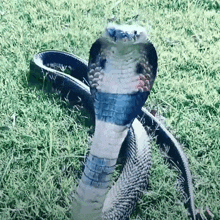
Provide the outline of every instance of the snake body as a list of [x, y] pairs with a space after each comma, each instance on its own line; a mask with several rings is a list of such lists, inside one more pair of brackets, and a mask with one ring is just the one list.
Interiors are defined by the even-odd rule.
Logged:
[[[167, 152], [170, 163], [175, 165], [181, 173], [183, 189], [186, 198], [185, 202], [193, 219], [195, 219], [195, 212], [192, 185], [192, 181], [187, 159], [181, 147], [175, 139], [158, 120], [153, 117], [143, 106], [149, 94], [156, 76], [157, 66], [157, 55], [154, 46], [148, 41], [145, 29], [137, 27], [110, 25], [106, 29], [102, 37], [97, 40], [91, 47], [88, 68], [85, 62], [76, 57], [65, 53], [53, 51], [45, 52], [36, 55], [31, 63], [31, 70], [30, 83], [43, 82], [45, 89], [52, 91], [59, 91], [60, 95], [71, 103], [76, 102], [76, 97], [80, 97], [83, 104], [95, 121], [95, 131], [90, 151], [85, 166], [84, 172], [77, 188], [73, 204], [73, 219], [128, 219], [135, 207], [137, 201], [142, 195], [148, 184], [151, 162], [151, 153], [149, 139], [145, 129], [146, 126], [150, 127], [151, 134], [156, 134], [157, 142], [163, 150], [169, 148]], [[111, 177], [119, 157], [124, 158], [124, 165], [122, 173], [116, 183], [109, 189], [112, 184]], [[70, 69], [70, 75], [54, 69], [53, 65], [57, 67], [61, 64]], [[83, 81], [89, 82], [90, 88], [83, 83]]]

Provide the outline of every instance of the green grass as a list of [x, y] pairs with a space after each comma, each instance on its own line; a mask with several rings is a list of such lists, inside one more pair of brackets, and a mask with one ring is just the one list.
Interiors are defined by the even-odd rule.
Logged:
[[[29, 62], [35, 53], [49, 49], [61, 50], [73, 53], [87, 60], [90, 46], [101, 33], [108, 21], [115, 21], [121, 23], [127, 23], [136, 22], [146, 27], [159, 55], [159, 63], [158, 76], [150, 97], [146, 105], [150, 109], [154, 109], [166, 118], [166, 124], [173, 133], [183, 145], [189, 161], [193, 178], [196, 206], [203, 208], [210, 206], [217, 219], [220, 219], [220, 103], [220, 65], [219, 61], [220, 53], [220, 4], [213, 0], [174, 1], [164, 0], [117, 1], [61, 0], [57, 1], [49, 0], [36, 1], [24, 0], [0, 1], [0, 155], [0, 219], [4, 220], [15, 219], [70, 219], [70, 194], [76, 185], [80, 174], [80, 168], [88, 148], [89, 138], [87, 134], [89, 128], [85, 126], [80, 114], [76, 109], [70, 110], [58, 99], [54, 96], [49, 96], [41, 91], [28, 88]], [[168, 169], [156, 147], [154, 145], [152, 174], [149, 189], [145, 194], [144, 198], [140, 201], [132, 219], [167, 219], [171, 220], [188, 219], [179, 194], [175, 189], [176, 185], [176, 174]]]

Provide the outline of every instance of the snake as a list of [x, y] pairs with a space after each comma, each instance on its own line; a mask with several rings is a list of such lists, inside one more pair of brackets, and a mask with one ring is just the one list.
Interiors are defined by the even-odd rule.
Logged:
[[[60, 51], [50, 50], [41, 52], [35, 55], [30, 63], [30, 73], [29, 84], [42, 88], [46, 91], [57, 94], [71, 105], [80, 104], [89, 114], [95, 125], [95, 130], [85, 164], [82, 176], [74, 193], [72, 205], [72, 220], [93, 220], [104, 219], [125, 220], [129, 219], [135, 208], [138, 201], [142, 196], [149, 183], [152, 153], [150, 136], [155, 136], [156, 143], [166, 155], [166, 160], [180, 173], [179, 178], [182, 194], [191, 219], [201, 219], [195, 211], [192, 178], [187, 158], [181, 145], [159, 120], [144, 107], [157, 75], [158, 59], [156, 49], [150, 41], [145, 28], [137, 25], [123, 25], [109, 24], [105, 29], [103, 34], [91, 46], [88, 63], [84, 60], [75, 55]], [[121, 173], [117, 180], [113, 182], [111, 178], [118, 163], [122, 165]]]

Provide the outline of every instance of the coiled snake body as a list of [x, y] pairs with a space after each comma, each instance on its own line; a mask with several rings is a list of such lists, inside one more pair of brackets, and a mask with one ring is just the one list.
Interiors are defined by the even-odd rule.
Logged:
[[[83, 174], [76, 191], [73, 203], [73, 220], [84, 219], [128, 219], [135, 207], [136, 203], [146, 188], [148, 182], [151, 163], [151, 153], [149, 139], [144, 127], [149, 126], [151, 134], [156, 135], [159, 146], [164, 149], [168, 146], [169, 161], [177, 167], [181, 173], [183, 190], [186, 198], [185, 202], [193, 219], [195, 219], [195, 213], [192, 186], [192, 182], [187, 160], [181, 146], [159, 121], [152, 116], [143, 106], [149, 94], [156, 76], [157, 66], [157, 55], [154, 46], [148, 41], [146, 32], [142, 27], [109, 25], [102, 36], [91, 46], [88, 68], [85, 62], [74, 56], [62, 52], [50, 51], [37, 54], [31, 63], [30, 83], [35, 83], [41, 81], [48, 90], [59, 91], [62, 97], [72, 102], [79, 96], [84, 106], [90, 113], [95, 120], [95, 131], [92, 143]], [[118, 158], [123, 159], [123, 170], [117, 182], [109, 189], [112, 184], [111, 179]], [[61, 64], [69, 68], [70, 76], [52, 67]], [[90, 89], [85, 84], [81, 81], [89, 81]]]

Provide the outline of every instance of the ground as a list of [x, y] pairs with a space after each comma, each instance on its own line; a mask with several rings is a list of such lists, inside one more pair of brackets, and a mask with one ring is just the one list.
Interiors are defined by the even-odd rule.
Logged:
[[[107, 22], [134, 23], [145, 26], [148, 31], [150, 39], [157, 49], [159, 60], [158, 76], [149, 99], [146, 103], [147, 109], [154, 109], [165, 118], [166, 125], [183, 146], [189, 161], [193, 179], [196, 207], [204, 208], [208, 205], [218, 220], [220, 211], [220, 176], [219, 172], [220, 164], [220, 66], [219, 62], [220, 52], [220, 6], [218, 1], [210, 0], [176, 1], [138, 0], [113, 0], [101, 1], [78, 0], [66, 1], [44, 0], [40, 1], [20, 0], [3, 1], [0, 4], [0, 134], [0, 219], [69, 219], [70, 194], [76, 185], [80, 174], [80, 168], [87, 150], [89, 138], [87, 134], [88, 128], [77, 109], [69, 110], [61, 100], [55, 96], [50, 96], [28, 86], [29, 63], [35, 53], [45, 50], [54, 49], [73, 53], [87, 60], [90, 48], [95, 39], [100, 36]], [[170, 170], [162, 158], [157, 146], [153, 146], [153, 163], [151, 179], [148, 190], [133, 215], [131, 219], [167, 219], [172, 220], [188, 218], [179, 194], [176, 190], [176, 173]]]

